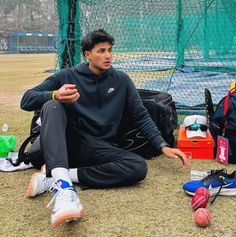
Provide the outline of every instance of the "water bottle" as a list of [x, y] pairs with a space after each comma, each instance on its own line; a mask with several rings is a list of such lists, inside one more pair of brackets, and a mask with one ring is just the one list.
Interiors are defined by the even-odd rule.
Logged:
[[3, 132], [7, 132], [9, 128], [8, 124], [6, 122], [4, 125], [3, 123], [2, 130]]

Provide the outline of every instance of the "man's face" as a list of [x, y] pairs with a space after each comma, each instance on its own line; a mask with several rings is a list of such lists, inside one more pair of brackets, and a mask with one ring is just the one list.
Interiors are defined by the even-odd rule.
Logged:
[[106, 42], [102, 42], [95, 45], [93, 49], [89, 51], [85, 51], [85, 55], [86, 57], [89, 61], [89, 69], [95, 73], [95, 74], [99, 74], [107, 70], [111, 67], [112, 59], [112, 46], [110, 43]]

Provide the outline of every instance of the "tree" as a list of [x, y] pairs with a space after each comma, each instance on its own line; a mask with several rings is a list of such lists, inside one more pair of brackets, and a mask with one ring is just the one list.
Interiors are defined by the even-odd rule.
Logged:
[[55, 33], [57, 30], [57, 18], [54, 9], [54, 1], [50, 0], [0, 0], [0, 20], [3, 24], [0, 25], [0, 32], [4, 32], [6, 33], [19, 31], [36, 32]]

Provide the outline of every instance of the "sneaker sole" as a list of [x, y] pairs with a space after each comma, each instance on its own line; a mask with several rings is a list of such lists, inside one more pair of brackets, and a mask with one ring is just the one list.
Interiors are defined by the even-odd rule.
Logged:
[[[224, 196], [236, 196], [236, 188], [232, 190], [233, 189], [229, 189], [223, 188], [222, 189], [219, 194], [219, 195]], [[210, 196], [213, 196], [217, 194], [219, 190], [219, 188], [215, 188], [215, 189], [208, 190], [210, 191]], [[192, 196], [196, 195], [195, 194], [194, 192], [190, 192], [186, 190], [184, 190], [186, 193]]]
[[35, 197], [36, 196], [34, 193], [35, 188], [34, 190], [35, 185], [34, 185], [36, 178], [37, 173], [35, 173], [31, 176], [30, 180], [29, 185], [27, 189], [26, 196], [29, 197]]
[[52, 226], [55, 227], [57, 227], [64, 222], [77, 221], [80, 219], [83, 214], [83, 208], [81, 208], [79, 212], [73, 212], [69, 213], [59, 216], [56, 220], [52, 222]]

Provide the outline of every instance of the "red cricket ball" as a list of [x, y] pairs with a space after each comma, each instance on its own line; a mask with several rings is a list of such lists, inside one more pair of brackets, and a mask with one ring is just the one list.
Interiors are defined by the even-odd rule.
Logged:
[[206, 207], [209, 200], [210, 196], [209, 190], [203, 187], [202, 187], [198, 189], [197, 189], [194, 196], [193, 197], [191, 201], [191, 204], [194, 211], [198, 209], [199, 208], [204, 208]]
[[205, 227], [209, 225], [211, 221], [212, 216], [211, 215], [209, 211], [205, 208], [200, 208], [196, 210], [194, 214], [194, 220], [197, 225], [201, 227]]
[[205, 198], [209, 200], [210, 196], [210, 193], [208, 189], [204, 187], [202, 187], [198, 188], [195, 192], [195, 195], [201, 195], [205, 197]]

